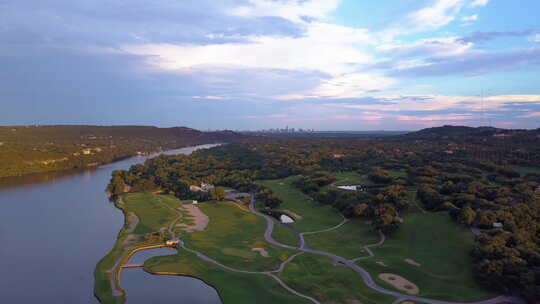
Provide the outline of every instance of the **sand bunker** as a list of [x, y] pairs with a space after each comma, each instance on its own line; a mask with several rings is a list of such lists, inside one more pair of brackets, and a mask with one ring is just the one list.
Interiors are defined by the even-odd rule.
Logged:
[[404, 301], [399, 304], [415, 304], [415, 302], [409, 301]]
[[419, 289], [416, 285], [404, 278], [398, 275], [394, 274], [386, 273], [381, 273], [383, 274], [379, 274], [379, 278], [397, 289], [405, 292], [412, 295], [416, 295], [419, 293]]
[[189, 213], [192, 218], [194, 224], [177, 224], [176, 227], [181, 227], [187, 232], [203, 231], [207, 227], [209, 220], [208, 216], [203, 213], [196, 205], [183, 205], [182, 208]]
[[262, 256], [266, 258], [270, 256], [269, 255], [267, 251], [263, 248], [253, 248], [250, 250], [257, 252]]
[[422, 265], [414, 260], [408, 258], [404, 260], [406, 263], [419, 267]]

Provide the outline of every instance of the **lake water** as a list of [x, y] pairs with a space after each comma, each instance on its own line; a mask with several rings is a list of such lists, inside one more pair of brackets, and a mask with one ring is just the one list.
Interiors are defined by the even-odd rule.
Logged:
[[[11, 178], [0, 179], [0, 303], [55, 303], [98, 303], [93, 294], [94, 281], [93, 274], [95, 265], [111, 248], [124, 221], [122, 213], [110, 203], [104, 191], [113, 170], [126, 169], [134, 164], [143, 162], [147, 157], [134, 157], [91, 170], [48, 173]], [[178, 277], [151, 276], [139, 269], [133, 269], [122, 273], [122, 285], [128, 293], [128, 303], [221, 303], [215, 290], [197, 279]], [[206, 148], [212, 145], [206, 145], [165, 152], [168, 154], [188, 154], [199, 148]], [[150, 297], [155, 293], [157, 297]]]

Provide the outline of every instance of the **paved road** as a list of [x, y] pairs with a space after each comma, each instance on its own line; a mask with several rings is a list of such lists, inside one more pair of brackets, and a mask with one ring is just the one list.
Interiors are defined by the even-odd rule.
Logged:
[[482, 301], [472, 302], [454, 302], [432, 299], [409, 295], [386, 289], [376, 284], [371, 276], [368, 272], [353, 261], [331, 253], [310, 248], [306, 245], [302, 234], [297, 232], [297, 237], [301, 240], [299, 248], [279, 243], [273, 239], [272, 234], [275, 225], [275, 221], [270, 217], [257, 211], [254, 206], [254, 200], [253, 198], [249, 205], [251, 212], [266, 219], [267, 223], [267, 227], [264, 234], [266, 241], [276, 246], [280, 247], [329, 257], [331, 259], [338, 264], [340, 264], [353, 270], [359, 275], [367, 286], [381, 293], [393, 296], [402, 301], [408, 300], [418, 302], [432, 304], [493, 304], [502, 303], [525, 304], [526, 302], [520, 298], [509, 296], [501, 296]]

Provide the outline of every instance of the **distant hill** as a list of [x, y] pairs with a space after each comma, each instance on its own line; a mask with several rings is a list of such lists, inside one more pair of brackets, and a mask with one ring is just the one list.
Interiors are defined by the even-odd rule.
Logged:
[[534, 137], [540, 134], [540, 129], [530, 130], [520, 130], [504, 129], [492, 127], [479, 127], [457, 126], [451, 126], [447, 125], [445, 126], [429, 128], [399, 136], [400, 139], [415, 140], [458, 140], [478, 138], [507, 138], [522, 139], [530, 136]]
[[186, 127], [160, 128], [149, 126], [101, 126], [79, 125], [58, 125], [56, 126], [12, 126], [0, 127], [0, 177], [19, 175], [31, 173], [53, 171], [77, 168], [91, 167], [139, 154], [145, 154], [157, 151], [173, 149], [194, 145], [223, 142], [233, 142], [247, 137], [231, 131], [204, 132]]

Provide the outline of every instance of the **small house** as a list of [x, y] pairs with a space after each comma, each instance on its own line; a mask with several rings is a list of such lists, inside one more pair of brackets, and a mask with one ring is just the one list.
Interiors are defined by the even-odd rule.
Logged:
[[199, 204], [198, 203], [198, 201], [197, 200], [193, 200], [192, 204], [195, 205]]

